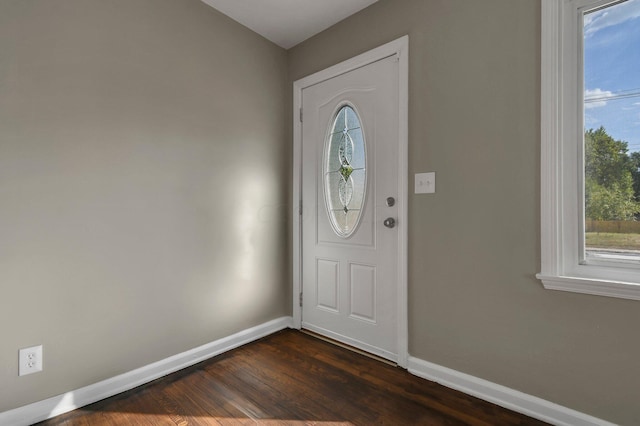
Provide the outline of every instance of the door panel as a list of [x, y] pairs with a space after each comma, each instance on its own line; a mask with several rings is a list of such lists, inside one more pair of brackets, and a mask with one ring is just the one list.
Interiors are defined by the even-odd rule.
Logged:
[[[306, 328], [395, 361], [398, 353], [397, 324], [397, 279], [398, 239], [397, 228], [387, 227], [383, 223], [386, 218], [397, 218], [397, 204], [387, 205], [387, 197], [398, 199], [398, 122], [398, 61], [395, 55], [303, 89], [302, 100], [304, 119], [302, 126], [302, 192], [303, 208], [302, 235], [302, 287], [303, 293], [302, 326]], [[349, 214], [360, 214], [358, 225], [350, 232], [342, 232], [341, 225], [332, 224], [331, 211], [349, 222]], [[341, 119], [339, 111], [354, 110], [359, 120]], [[355, 148], [364, 138], [364, 154], [356, 154]], [[360, 191], [357, 186], [365, 174], [367, 183]], [[351, 204], [345, 201], [364, 199], [360, 211], [358, 202]], [[328, 181], [334, 192], [324, 190]]]
[[327, 309], [331, 311], [338, 312], [339, 271], [339, 262], [325, 259], [317, 259], [317, 274], [316, 281], [317, 307]]
[[351, 289], [350, 296], [351, 307], [350, 312], [351, 317], [371, 322], [375, 324], [376, 320], [376, 267], [374, 266], [355, 264], [350, 264], [351, 271], [350, 278]]

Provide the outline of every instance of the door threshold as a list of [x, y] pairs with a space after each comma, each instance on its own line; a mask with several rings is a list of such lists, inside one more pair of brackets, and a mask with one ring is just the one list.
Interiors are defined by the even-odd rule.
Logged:
[[385, 358], [376, 355], [355, 347], [339, 341], [328, 337], [318, 333], [304, 328], [302, 328], [298, 331], [318, 339], [351, 351], [375, 360], [394, 367], [398, 367], [398, 364]]

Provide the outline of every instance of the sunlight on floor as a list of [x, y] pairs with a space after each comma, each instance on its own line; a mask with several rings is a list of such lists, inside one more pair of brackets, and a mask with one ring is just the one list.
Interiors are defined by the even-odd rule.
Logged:
[[[319, 421], [309, 420], [305, 421], [297, 420], [274, 420], [254, 419], [253, 421], [257, 425], [278, 426], [282, 425], [293, 426], [303, 426], [301, 425], [309, 426], [313, 425], [330, 426], [353, 426], [353, 423], [349, 422], [339, 422]], [[251, 419], [225, 418], [215, 418], [214, 420], [223, 425], [228, 424], [238, 424], [238, 422], [245, 422]]]
[[[162, 415], [139, 413], [126, 413], [127, 422], [139, 425], [145, 425], [166, 424], [168, 417], [174, 423], [179, 426], [187, 426], [195, 423], [209, 425], [242, 425], [289, 426], [354, 426], [353, 423], [346, 421], [328, 421], [306, 420], [268, 419], [260, 419], [245, 417], [215, 417], [193, 416], [184, 416], [177, 414], [166, 414]], [[101, 421], [107, 420], [103, 416]]]

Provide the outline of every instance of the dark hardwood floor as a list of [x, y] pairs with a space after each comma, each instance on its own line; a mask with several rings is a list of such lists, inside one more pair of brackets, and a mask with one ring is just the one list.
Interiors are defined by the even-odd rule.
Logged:
[[543, 423], [412, 375], [404, 370], [381, 362], [294, 330], [285, 330], [127, 392], [46, 421], [40, 425], [303, 425], [538, 425]]

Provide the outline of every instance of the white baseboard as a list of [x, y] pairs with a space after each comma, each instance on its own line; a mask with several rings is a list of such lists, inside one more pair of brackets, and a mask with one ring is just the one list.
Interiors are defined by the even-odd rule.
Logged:
[[463, 373], [413, 357], [409, 357], [408, 364], [408, 371], [415, 375], [495, 404], [519, 413], [559, 426], [615, 426], [614, 424], [559, 405], [537, 397], [520, 392], [498, 384]]
[[283, 329], [293, 327], [293, 319], [289, 317], [282, 317], [182, 353], [140, 368], [70, 392], [25, 406], [0, 413], [0, 426], [26, 426], [73, 410], [131, 389], [210, 358]]

